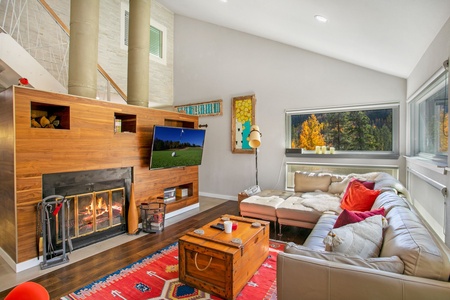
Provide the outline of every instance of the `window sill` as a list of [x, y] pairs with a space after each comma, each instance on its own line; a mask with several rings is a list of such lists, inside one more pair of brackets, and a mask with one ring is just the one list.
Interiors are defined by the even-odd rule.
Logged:
[[448, 164], [446, 163], [417, 156], [409, 157], [411, 156], [404, 156], [407, 162], [413, 164], [426, 168], [434, 172], [436, 172], [440, 174], [445, 174], [448, 170], [449, 172]]
[[392, 153], [388, 153], [384, 152], [385, 153], [365, 152], [351, 152], [341, 153], [337, 152], [333, 154], [317, 154], [312, 151], [303, 152], [298, 149], [286, 149], [285, 152], [286, 157], [291, 157], [314, 158], [323, 158], [327, 159], [336, 158], [344, 158], [367, 159], [399, 159], [399, 154]]

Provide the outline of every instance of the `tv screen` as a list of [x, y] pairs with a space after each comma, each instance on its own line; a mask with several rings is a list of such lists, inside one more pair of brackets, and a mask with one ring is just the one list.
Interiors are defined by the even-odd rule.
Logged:
[[158, 169], [200, 165], [202, 160], [203, 149], [206, 131], [202, 129], [198, 129], [179, 127], [173, 127], [154, 125], [153, 138], [150, 159], [150, 169]]

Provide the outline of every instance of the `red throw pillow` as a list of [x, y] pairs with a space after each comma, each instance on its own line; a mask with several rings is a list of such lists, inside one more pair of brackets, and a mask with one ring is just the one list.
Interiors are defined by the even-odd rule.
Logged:
[[375, 182], [371, 181], [365, 181], [357, 179], [355, 180], [361, 183], [368, 189], [373, 190], [375, 185]]
[[362, 221], [371, 216], [377, 215], [381, 215], [384, 216], [385, 212], [384, 206], [380, 208], [375, 210], [369, 211], [359, 212], [361, 211], [350, 211], [346, 209], [345, 208], [341, 214], [340, 214], [335, 223], [333, 228], [338, 228], [344, 226], [348, 224], [355, 223]]
[[352, 178], [349, 183], [344, 193], [343, 198], [345, 198], [347, 194], [349, 189], [348, 188], [352, 182], [357, 181], [361, 183], [368, 189], [373, 190], [375, 185], [375, 182], [369, 181], [364, 181], [359, 179], [353, 178]]
[[375, 200], [381, 192], [378, 190], [372, 190], [368, 189], [361, 183], [355, 180], [350, 182], [345, 193], [341, 203], [341, 208], [354, 211], [369, 211], [371, 208]]

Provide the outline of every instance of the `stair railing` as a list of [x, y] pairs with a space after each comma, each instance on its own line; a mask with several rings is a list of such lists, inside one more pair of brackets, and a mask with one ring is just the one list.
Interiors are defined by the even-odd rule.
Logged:
[[[4, 28], [3, 31], [9, 34], [65, 87], [68, 86], [68, 56], [70, 29], [68, 27], [55, 12], [45, 0], [29, 1], [8, 0], [4, 1], [0, 0], [0, 13], [4, 10], [3, 21], [0, 14], [0, 27]], [[104, 69], [97, 63], [97, 69], [101, 76], [98, 80], [97, 87], [98, 99], [103, 99], [109, 101], [127, 101], [127, 96], [118, 85]], [[36, 11], [36, 16], [30, 15], [30, 11]], [[42, 7], [50, 18], [45, 17], [46, 14], [42, 11]], [[46, 36], [45, 31], [49, 31], [48, 33], [52, 37]], [[63, 33], [55, 28], [60, 27]], [[116, 91], [113, 93], [111, 87]]]

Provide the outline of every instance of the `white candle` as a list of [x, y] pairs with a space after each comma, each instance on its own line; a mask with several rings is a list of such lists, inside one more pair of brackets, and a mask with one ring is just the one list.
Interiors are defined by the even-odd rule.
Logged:
[[321, 154], [321, 147], [320, 146], [316, 146], [315, 151], [316, 154]]
[[330, 147], [330, 154], [334, 154], [335, 152], [335, 147]]
[[326, 146], [322, 146], [322, 154], [326, 154]]

